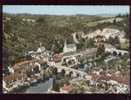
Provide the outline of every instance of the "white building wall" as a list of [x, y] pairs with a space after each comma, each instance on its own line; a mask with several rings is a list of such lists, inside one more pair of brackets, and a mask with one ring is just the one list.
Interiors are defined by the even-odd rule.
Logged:
[[64, 53], [76, 51], [76, 47], [72, 48], [68, 48], [64, 47], [64, 51], [63, 49]]
[[9, 67], [8, 68], [10, 73], [14, 73], [14, 69]]

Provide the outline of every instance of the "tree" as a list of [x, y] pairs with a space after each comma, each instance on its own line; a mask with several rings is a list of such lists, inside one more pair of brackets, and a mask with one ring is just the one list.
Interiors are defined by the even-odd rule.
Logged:
[[63, 77], [65, 75], [65, 71], [66, 70], [62, 69], [61, 74]]
[[100, 44], [97, 49], [97, 51], [96, 55], [99, 56], [100, 54], [102, 57], [105, 52], [105, 49], [104, 44]]
[[123, 16], [119, 13], [116, 17], [117, 19], [117, 17], [121, 17]]
[[60, 88], [58, 81], [55, 79], [53, 83], [53, 85], [52, 89], [56, 91], [59, 91], [59, 86]]
[[114, 19], [113, 22], [113, 24], [116, 24], [116, 19]]
[[46, 70], [46, 75], [48, 78], [52, 76], [53, 74], [53, 67], [48, 67]]
[[82, 49], [85, 47], [85, 41], [82, 37], [79, 41], [81, 43], [77, 44], [77, 48], [81, 50]]
[[113, 44], [114, 43], [114, 39], [110, 36], [108, 40], [108, 43]]
[[85, 48], [91, 48], [95, 46], [95, 42], [94, 39], [87, 39], [84, 44], [85, 44]]
[[3, 69], [3, 73], [6, 75], [10, 74], [8, 67], [9, 66], [4, 66]]
[[35, 21], [38, 23], [43, 25], [47, 23], [44, 17], [40, 17]]
[[55, 66], [53, 69], [53, 75], [57, 75], [57, 68]]
[[118, 44], [120, 43], [118, 36], [116, 36], [114, 40], [115, 43]]
[[120, 43], [119, 37], [117, 36], [114, 38], [110, 36], [108, 41], [109, 43], [118, 47], [119, 47]]

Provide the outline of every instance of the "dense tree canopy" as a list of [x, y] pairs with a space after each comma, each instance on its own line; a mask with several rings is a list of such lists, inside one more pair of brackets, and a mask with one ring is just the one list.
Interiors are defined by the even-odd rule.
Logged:
[[[125, 19], [123, 21], [119, 23], [115, 23], [115, 25], [111, 23], [104, 23], [98, 24], [89, 28], [87, 24], [90, 22], [93, 22], [101, 20], [106, 19], [106, 18], [98, 16], [83, 15], [69, 16], [61, 16], [51, 15], [53, 16], [45, 15], [39, 15], [19, 14], [3, 14], [3, 17], [6, 19], [6, 17], [10, 18], [10, 20], [5, 20], [3, 22], [4, 31], [3, 38], [3, 47], [7, 52], [3, 55], [8, 55], [8, 57], [7, 56], [3, 56], [5, 57], [4, 60], [8, 58], [8, 59], [4, 65], [7, 65], [12, 64], [18, 60], [24, 53], [30, 50], [34, 50], [38, 47], [40, 42], [42, 43], [42, 46], [44, 46], [48, 49], [56, 52], [57, 53], [61, 52], [63, 47], [64, 42], [65, 38], [69, 43], [73, 42], [72, 35], [73, 32], [77, 32], [82, 31], [86, 33], [87, 33], [90, 31], [94, 31], [94, 30], [99, 28], [100, 29], [106, 27], [115, 27], [123, 29], [128, 33], [128, 16], [121, 16]], [[86, 41], [82, 40], [79, 46], [79, 48], [88, 47], [92, 47], [93, 43], [93, 40]], [[34, 20], [35, 20], [35, 22], [31, 21], [23, 21], [23, 19]]]

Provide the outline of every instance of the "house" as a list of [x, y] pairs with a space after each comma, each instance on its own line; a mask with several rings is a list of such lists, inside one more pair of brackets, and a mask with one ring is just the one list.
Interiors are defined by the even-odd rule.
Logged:
[[32, 22], [33, 23], [37, 21], [33, 19], [29, 19], [23, 18], [22, 21], [27, 22]]
[[67, 42], [65, 40], [63, 51], [65, 53], [69, 52], [73, 52], [77, 50], [77, 48], [75, 44], [67, 44]]
[[[117, 35], [119, 39], [123, 42], [126, 40], [122, 39], [125, 37], [125, 32], [123, 31], [117, 30], [119, 29], [108, 28], [104, 28], [102, 31], [100, 30], [99, 29], [84, 36], [84, 37], [93, 38], [99, 36], [104, 37], [101, 39], [105, 40], [111, 38], [109, 37], [115, 38]], [[97, 41], [97, 40], [96, 39], [96, 41]]]
[[3, 17], [3, 22], [10, 21], [12, 19], [9, 17]]
[[115, 47], [109, 44], [104, 44], [105, 48], [105, 52], [110, 52], [112, 55], [114, 51], [115, 52], [116, 52], [117, 55], [122, 54], [120, 55], [124, 55], [129, 54], [129, 52], [125, 50], [119, 50], [115, 48]]
[[72, 75], [73, 78], [76, 78], [77, 77], [77, 73], [73, 72]]
[[106, 52], [114, 53], [112, 52], [116, 50], [116, 48], [110, 44], [104, 44], [105, 49], [105, 53]]
[[33, 51], [28, 51], [28, 53], [26, 54], [25, 52], [25, 55], [28, 55], [33, 54], [35, 52]]
[[54, 54], [53, 56], [53, 60], [56, 62], [62, 61], [61, 60], [63, 56], [62, 54]]
[[91, 80], [92, 78], [92, 76], [90, 75], [86, 75], [85, 78], [87, 80]]
[[79, 63], [76, 57], [72, 56], [66, 56], [62, 58], [61, 63], [68, 66], [68, 67], [72, 67], [78, 64]]
[[70, 71], [68, 70], [66, 70], [65, 75], [69, 75], [70, 73]]
[[105, 37], [101, 35], [96, 35], [98, 36], [94, 37], [94, 41], [97, 43], [103, 42], [107, 40], [106, 39]]
[[40, 53], [45, 51], [45, 47], [40, 47], [37, 49], [37, 53]]
[[48, 61], [48, 65], [54, 67], [52, 66], [56, 66], [56, 64], [53, 60], [49, 62]]
[[63, 70], [59, 68], [57, 71], [59, 73], [63, 72], [61, 71]]
[[63, 84], [65, 85], [61, 88], [60, 87], [60, 92], [65, 93], [70, 93], [73, 89], [72, 85]]
[[7, 83], [12, 83], [14, 81], [18, 80], [22, 80], [23, 78], [24, 77], [27, 75], [22, 76], [24, 75], [22, 75], [18, 73], [13, 73], [15, 74], [11, 74], [7, 76], [3, 77], [4, 82]]
[[17, 63], [14, 65], [13, 66], [14, 71], [17, 72], [24, 70], [23, 71], [29, 70], [28, 69], [28, 67], [26, 67], [30, 65], [28, 64], [35, 62], [35, 60], [27, 60], [25, 61], [24, 61]]
[[69, 67], [69, 65], [73, 65], [77, 63], [78, 62], [76, 58], [77, 57], [71, 57], [67, 59], [66, 58], [66, 63]]
[[13, 68], [9, 66], [8, 69], [10, 73], [14, 73], [14, 69]]
[[92, 38], [99, 36], [97, 35], [102, 36], [101, 32], [102, 31], [98, 29], [98, 30], [95, 31], [86, 35], [87, 36], [85, 37]]
[[125, 50], [116, 50], [117, 54], [121, 54], [123, 56], [129, 54], [129, 52]]
[[41, 68], [41, 65], [37, 62], [35, 62], [34, 65], [37, 66], [38, 66], [40, 72]]
[[102, 35], [106, 37], [108, 40], [110, 36], [114, 38], [117, 36], [119, 36], [120, 31], [116, 29], [108, 28], [104, 28], [102, 32]]
[[6, 88], [6, 84], [7, 85], [5, 81], [4, 80], [2, 81], [3, 87], [4, 88]]
[[48, 62], [49, 61], [49, 57], [46, 55], [42, 55], [42, 59], [44, 62]]

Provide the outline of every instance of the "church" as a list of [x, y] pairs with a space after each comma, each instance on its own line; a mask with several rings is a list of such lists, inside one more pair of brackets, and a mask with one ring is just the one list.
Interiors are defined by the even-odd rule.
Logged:
[[63, 53], [71, 52], [75, 52], [77, 49], [76, 45], [74, 44], [67, 44], [67, 41], [65, 40], [63, 51]]

